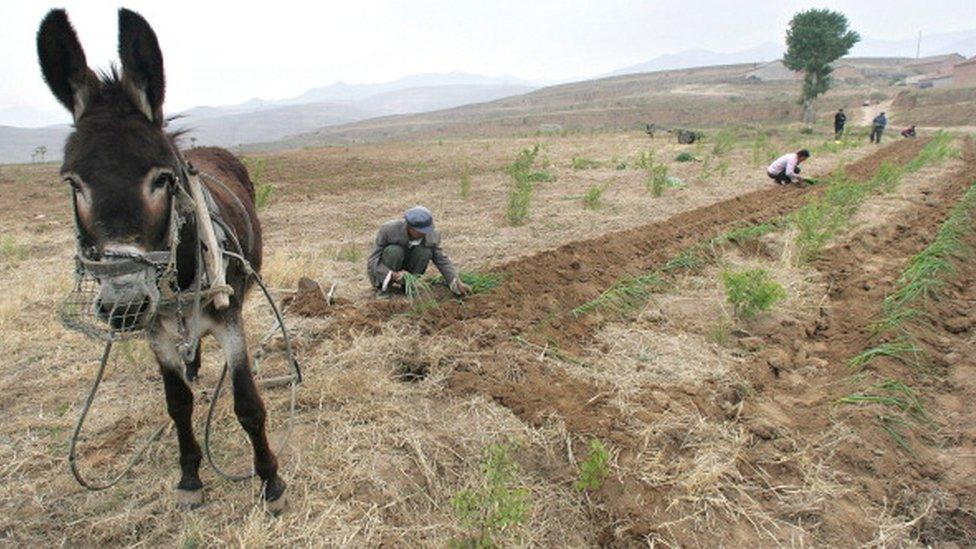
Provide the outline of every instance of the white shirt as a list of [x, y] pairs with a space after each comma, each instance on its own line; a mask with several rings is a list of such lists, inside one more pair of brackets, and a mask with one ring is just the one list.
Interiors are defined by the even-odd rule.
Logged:
[[795, 173], [795, 169], [798, 163], [798, 155], [795, 153], [788, 153], [775, 160], [767, 169], [767, 173], [772, 176], [784, 173], [789, 177], [791, 181], [796, 181], [797, 177]]

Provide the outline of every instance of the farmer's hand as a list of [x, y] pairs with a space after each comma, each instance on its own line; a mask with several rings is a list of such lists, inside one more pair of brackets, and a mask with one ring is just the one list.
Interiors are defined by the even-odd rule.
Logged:
[[461, 296], [468, 296], [471, 292], [471, 287], [464, 283], [458, 278], [455, 278], [452, 282], [450, 286], [451, 291], [456, 295]]

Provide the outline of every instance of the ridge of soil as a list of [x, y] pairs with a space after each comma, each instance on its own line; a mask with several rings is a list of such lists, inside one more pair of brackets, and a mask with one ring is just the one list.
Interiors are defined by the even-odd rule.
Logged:
[[[975, 180], [967, 167], [955, 173], [916, 208], [903, 209], [885, 225], [856, 234], [842, 244], [829, 249], [814, 265], [829, 281], [829, 292], [819, 318], [809, 326], [784, 327], [763, 335], [768, 345], [789, 351], [789, 357], [773, 366], [766, 355], [759, 354], [750, 366], [753, 386], [758, 389], [758, 398], [746, 400], [742, 413], [764, 431], [770, 418], [781, 415], [790, 419], [789, 425], [808, 438], [827, 431], [841, 419], [854, 427], [860, 437], [838, 445], [835, 461], [860, 489], [845, 495], [846, 518], [823, 522], [824, 535], [831, 539], [849, 539], [866, 544], [875, 533], [857, 525], [875, 521], [859, 498], [878, 504], [889, 501], [895, 514], [924, 518], [905, 533], [920, 542], [969, 542], [976, 538], [976, 461], [957, 456], [974, 456], [976, 416], [966, 398], [976, 395], [976, 356], [970, 331], [976, 324], [976, 266], [970, 261], [961, 261], [943, 299], [929, 303], [927, 312], [940, 323], [917, 334], [917, 343], [935, 360], [926, 368], [911, 367], [889, 357], [876, 360], [866, 368], [880, 378], [902, 379], [936, 403], [935, 413], [942, 416], [937, 428], [904, 429], [910, 450], [899, 446], [878, 424], [878, 418], [890, 412], [881, 405], [835, 408], [834, 401], [864, 388], [871, 382], [855, 382], [854, 372], [846, 365], [851, 358], [873, 346], [869, 326], [881, 316], [882, 302], [896, 287], [897, 280], [909, 260], [932, 242], [939, 227]], [[770, 450], [778, 441], [774, 434], [756, 446], [756, 457]], [[976, 147], [967, 139], [964, 150], [965, 167], [976, 160]], [[976, 250], [976, 235], [967, 236], [968, 248]], [[931, 508], [923, 510], [922, 500], [931, 502]]]
[[[743, 424], [752, 438], [744, 464], [766, 463], [768, 456], [784, 453], [777, 441], [784, 430], [822, 433], [829, 427], [833, 392], [810, 394], [799, 392], [784, 404], [770, 388], [778, 386], [779, 374], [764, 360], [756, 359], [749, 371], [759, 396], [746, 398], [739, 389], [713, 383], [667, 388], [670, 394], [646, 386], [639, 397], [641, 411], [627, 415], [609, 401], [614, 388], [571, 377], [560, 366], [539, 360], [537, 353], [511, 340], [515, 334], [542, 348], [553, 345], [572, 351], [590, 339], [593, 326], [564, 313], [594, 297], [623, 276], [648, 271], [685, 248], [739, 226], [765, 222], [795, 210], [824, 188], [773, 187], [721, 202], [645, 226], [563, 246], [504, 264], [495, 271], [505, 276], [505, 283], [494, 291], [460, 303], [449, 301], [415, 319], [425, 332], [457, 337], [472, 343], [473, 351], [455, 361], [446, 383], [453, 393], [481, 393], [506, 407], [524, 421], [537, 426], [557, 418], [577, 437], [595, 436], [608, 440], [618, 449], [617, 462], [623, 470], [638, 463], [644, 450], [633, 425], [650, 423], [667, 409], [688, 408], [706, 418]], [[925, 246], [967, 184], [962, 173], [940, 189], [936, 206], [920, 212], [907, 212], [902, 220], [827, 252], [815, 266], [834, 281], [832, 295], [839, 303], [825, 308], [818, 323], [761, 334], [770, 346], [783, 346], [805, 361], [815, 357], [830, 364], [819, 387], [831, 386], [847, 373], [842, 364], [861, 340], [869, 313], [897, 276], [907, 258]], [[684, 520], [678, 510], [668, 506], [669, 485], [651, 486], [634, 476], [609, 479], [595, 494], [605, 510], [608, 526], [602, 537], [607, 545], [659, 539], [660, 525]], [[831, 509], [818, 513], [817, 540], [862, 540], [873, 534], [866, 511], [885, 492], [874, 489], [859, 495], [849, 491]], [[396, 301], [371, 303], [361, 307], [331, 307], [298, 298], [305, 314], [330, 316], [332, 321], [319, 336], [330, 337], [358, 331], [375, 331], [392, 315], [407, 313], [408, 304]], [[884, 161], [905, 164], [926, 144], [921, 140], [902, 140], [887, 146], [845, 168], [848, 176], [860, 181], [871, 177]], [[767, 477], [754, 472], [742, 473], [758, 486], [780, 481], [789, 483], [804, 475], [795, 464], [766, 465]], [[736, 542], [754, 542], [756, 533], [729, 517], [711, 518], [724, 523], [718, 532], [735, 533]], [[777, 493], [772, 491], [750, 495], [753, 504], [775, 514]], [[667, 534], [680, 543], [702, 543], [700, 538], [668, 529]], [[867, 272], [867, 258], [879, 254], [886, 258], [882, 269]], [[858, 294], [854, 289], [868, 277], [883, 281]], [[676, 455], [681, 449], [677, 443], [656, 450], [663, 455]], [[843, 447], [840, 453], [864, 452], [868, 449]], [[785, 542], [792, 531], [775, 528]], [[864, 463], [864, 455], [852, 456], [852, 463]], [[848, 304], [840, 299], [849, 294], [856, 299]], [[797, 517], [784, 517], [788, 527]], [[829, 349], [836, 338], [840, 349]], [[582, 452], [582, 441], [572, 443]]]
[[[441, 300], [437, 307], [426, 310], [417, 320], [427, 332], [441, 332], [463, 336], [481, 332], [486, 325], [511, 335], [520, 335], [539, 345], [555, 345], [570, 353], [578, 352], [594, 331], [593, 318], [574, 318], [570, 313], [573, 308], [597, 297], [612, 284], [628, 275], [647, 273], [686, 248], [735, 228], [773, 220], [797, 209], [811, 196], [825, 192], [822, 186], [777, 186], [768, 187], [638, 227], [564, 245], [505, 263], [492, 271], [503, 277], [503, 284], [489, 293], [474, 296], [463, 301]], [[410, 305], [403, 300], [379, 301], [353, 307], [331, 307], [314, 294], [293, 304], [303, 315], [331, 317], [333, 321], [320, 336], [327, 337], [350, 332], [378, 332], [381, 325], [393, 315], [410, 313]], [[923, 139], [896, 141], [845, 167], [843, 172], [852, 180], [865, 180], [873, 176], [883, 161], [905, 164], [928, 142]]]

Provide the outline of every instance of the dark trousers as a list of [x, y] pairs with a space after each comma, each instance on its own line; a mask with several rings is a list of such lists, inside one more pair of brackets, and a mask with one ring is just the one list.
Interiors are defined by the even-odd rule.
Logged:
[[844, 126], [842, 125], [835, 125], [835, 140], [839, 140], [842, 138], [844, 131]]
[[882, 135], [885, 128], [881, 126], [873, 126], [870, 136], [870, 140], [872, 143], [876, 143], [880, 144]]
[[767, 171], [767, 175], [772, 179], [778, 184], [785, 184], [793, 182], [787, 175], [785, 170], [777, 174], [769, 174]]
[[396, 244], [392, 244], [385, 247], [382, 252], [381, 261], [387, 268], [393, 271], [404, 271], [419, 275], [425, 273], [432, 258], [432, 249], [420, 245], [409, 248]]

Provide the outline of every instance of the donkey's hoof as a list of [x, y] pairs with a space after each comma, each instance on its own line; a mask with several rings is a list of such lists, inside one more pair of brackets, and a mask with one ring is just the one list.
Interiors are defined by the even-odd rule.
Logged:
[[268, 513], [277, 516], [284, 512], [287, 508], [287, 497], [285, 493], [287, 485], [280, 477], [276, 477], [275, 479], [265, 484], [264, 491], [265, 506]]
[[202, 488], [200, 489], [192, 490], [176, 489], [177, 499], [177, 504], [180, 509], [187, 510], [193, 510], [204, 504], [204, 492]]

